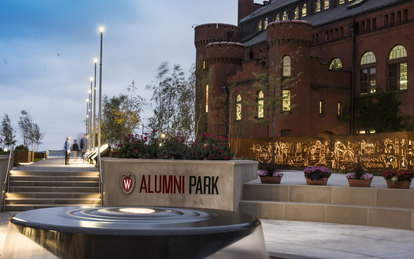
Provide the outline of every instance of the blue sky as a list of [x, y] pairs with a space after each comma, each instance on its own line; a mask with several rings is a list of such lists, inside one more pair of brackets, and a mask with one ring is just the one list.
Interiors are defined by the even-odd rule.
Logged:
[[[134, 79], [140, 95], [149, 101], [152, 93], [144, 87], [155, 78], [157, 67], [165, 60], [171, 64], [181, 64], [187, 72], [195, 60], [194, 33], [192, 26], [207, 23], [237, 23], [237, 0], [211, 0], [205, 1], [183, 0], [161, 0], [153, 1], [130, 0], [0, 0], [0, 117], [8, 113], [20, 145], [22, 137], [17, 124], [20, 111], [27, 110], [42, 131], [46, 133], [39, 150], [52, 149], [62, 149], [65, 136], [76, 137], [85, 130], [86, 100], [88, 97], [89, 77], [93, 75], [93, 58], [99, 56], [99, 39], [98, 26], [105, 26], [103, 54], [103, 94], [111, 96], [126, 92], [127, 87]], [[145, 117], [151, 116], [152, 107], [146, 107]]]

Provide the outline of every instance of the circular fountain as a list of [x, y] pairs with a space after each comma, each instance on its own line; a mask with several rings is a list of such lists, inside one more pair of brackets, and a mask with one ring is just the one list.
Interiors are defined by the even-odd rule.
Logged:
[[228, 211], [205, 209], [154, 207], [59, 207], [34, 210], [19, 213], [10, 220], [9, 229], [3, 253], [5, 258], [106, 258], [207, 258], [267, 258], [260, 221], [250, 216]]

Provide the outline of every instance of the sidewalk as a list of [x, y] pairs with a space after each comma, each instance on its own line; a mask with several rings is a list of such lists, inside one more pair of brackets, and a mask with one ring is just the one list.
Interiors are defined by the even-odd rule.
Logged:
[[[407, 259], [414, 258], [414, 231], [386, 228], [350, 225], [345, 225], [325, 223], [290, 221], [261, 219], [263, 227], [265, 241], [269, 255], [273, 258], [337, 258], [345, 259], [350, 258], [384, 258]], [[285, 175], [282, 180], [282, 184], [302, 185], [306, 184], [302, 171], [284, 170]], [[7, 211], [6, 213], [0, 213], [0, 252], [2, 251], [7, 232], [7, 226], [9, 218], [16, 213]], [[29, 167], [33, 170], [37, 168], [52, 167], [58, 167], [64, 170], [69, 166], [65, 166], [63, 158], [52, 158], [37, 163]], [[328, 185], [337, 186], [348, 186], [345, 175], [333, 174], [328, 181]], [[381, 177], [374, 177], [372, 184], [373, 187], [382, 188], [386, 188], [386, 181]], [[73, 163], [68, 167], [74, 167], [85, 168], [82, 170], [96, 170], [92, 165], [80, 163]], [[254, 179], [252, 183], [259, 183], [259, 179]], [[23, 166], [18, 169], [24, 169]]]

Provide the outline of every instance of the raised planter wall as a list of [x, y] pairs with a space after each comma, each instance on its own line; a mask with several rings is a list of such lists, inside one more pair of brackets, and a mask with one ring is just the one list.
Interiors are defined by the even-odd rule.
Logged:
[[[3, 184], [6, 173], [7, 172], [8, 156], [4, 155], [0, 155], [0, 195], [3, 191]], [[3, 205], [1, 201], [0, 204], [0, 210], [2, 211], [3, 208], [2, 207]]]
[[16, 163], [28, 163], [33, 161], [34, 155], [32, 151], [19, 151], [14, 153], [14, 158]]
[[[238, 211], [239, 205], [242, 195], [243, 183], [256, 178], [257, 166], [257, 161], [244, 160], [218, 161], [174, 160], [121, 159], [117, 158], [102, 158], [103, 176], [104, 205], [137, 206], [167, 206], [208, 208]], [[135, 186], [129, 186], [128, 180], [126, 190], [124, 181], [131, 178], [135, 178]]]

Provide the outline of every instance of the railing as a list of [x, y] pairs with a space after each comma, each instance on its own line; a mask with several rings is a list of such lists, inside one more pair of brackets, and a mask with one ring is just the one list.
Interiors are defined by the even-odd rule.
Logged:
[[101, 205], [103, 205], [103, 184], [102, 169], [101, 156], [101, 152], [99, 152], [98, 155], [98, 164], [99, 180], [99, 191], [101, 199]]
[[6, 192], [8, 191], [9, 187], [9, 183], [8, 178], [10, 170], [13, 168], [14, 149], [14, 145], [11, 145], [10, 151], [9, 154], [8, 162], [6, 170], [5, 178], [2, 184], [2, 209], [4, 213], [5, 211], [5, 200]]

